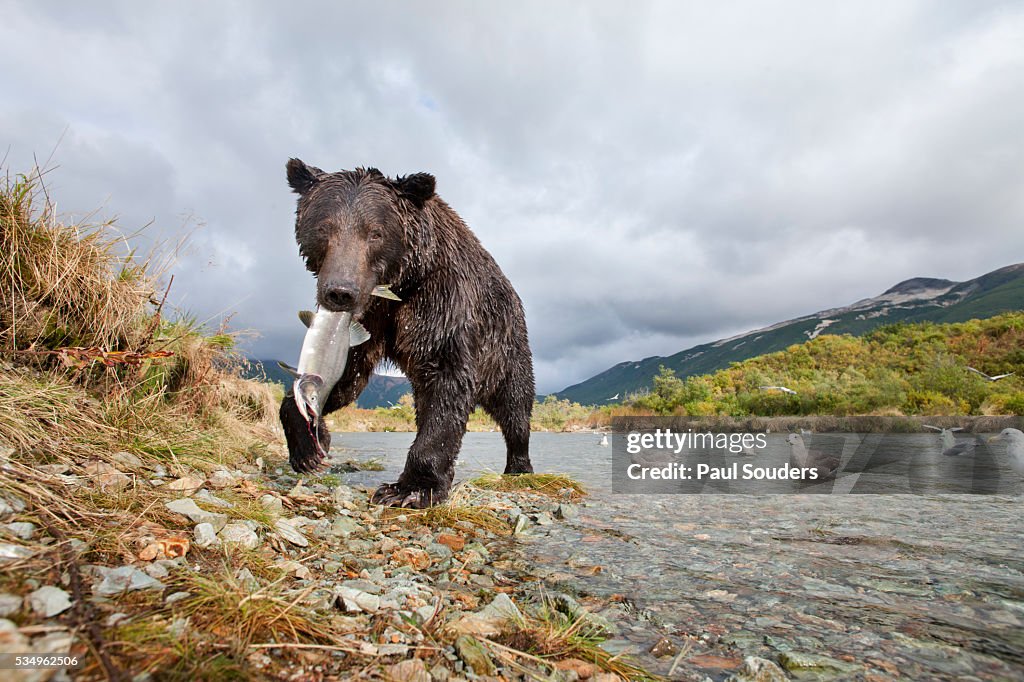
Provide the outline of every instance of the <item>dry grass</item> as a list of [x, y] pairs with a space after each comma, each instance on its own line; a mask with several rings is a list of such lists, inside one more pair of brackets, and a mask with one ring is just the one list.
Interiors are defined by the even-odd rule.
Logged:
[[468, 481], [473, 486], [483, 489], [509, 492], [514, 491], [526, 491], [540, 493], [556, 499], [569, 499], [574, 501], [588, 495], [582, 485], [564, 474], [551, 473], [537, 474], [522, 474], [508, 475], [493, 473], [487, 473]]

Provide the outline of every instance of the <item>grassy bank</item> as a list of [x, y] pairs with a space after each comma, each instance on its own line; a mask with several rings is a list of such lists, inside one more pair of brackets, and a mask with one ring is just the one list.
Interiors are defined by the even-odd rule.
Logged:
[[57, 219], [37, 183], [18, 177], [0, 187], [0, 652], [73, 655], [81, 661], [71, 674], [78, 679], [128, 680], [139, 674], [171, 680], [330, 679], [418, 679], [492, 674], [509, 679], [547, 679], [558, 666], [585, 670], [592, 679], [646, 678], [645, 674], [598, 647], [605, 636], [581, 606], [570, 612], [551, 604], [510, 538], [580, 496], [554, 479], [533, 482], [531, 490], [506, 492], [503, 485], [461, 488], [447, 505], [416, 514], [369, 506], [366, 491], [349, 488], [330, 475], [301, 481], [290, 474], [276, 420], [278, 394], [268, 385], [242, 379], [243, 362], [228, 330], [208, 330], [169, 314], [164, 300], [170, 279], [159, 260], [126, 251], [121, 235], [109, 225], [64, 225]]

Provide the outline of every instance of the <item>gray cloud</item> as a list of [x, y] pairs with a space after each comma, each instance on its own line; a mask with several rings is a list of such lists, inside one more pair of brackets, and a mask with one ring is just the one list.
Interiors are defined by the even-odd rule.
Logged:
[[294, 311], [312, 305], [313, 281], [300, 262], [291, 232], [294, 203], [284, 181], [283, 162], [292, 155], [329, 169], [372, 164], [391, 174], [427, 170], [437, 175], [439, 193], [465, 217], [516, 285], [526, 305], [540, 391], [558, 390], [626, 359], [662, 354], [797, 315], [871, 296], [910, 276], [964, 279], [1019, 259], [1024, 250], [1024, 142], [1018, 131], [1024, 108], [1024, 9], [1013, 3], [908, 3], [804, 4], [800, 3], [544, 3], [488, 4], [192, 3], [158, 6], [124, 2], [82, 8], [44, 3], [6, 3], [0, 54], [9, 65], [0, 94], [0, 146], [12, 171], [23, 170], [59, 142], [50, 181], [61, 208], [79, 216], [100, 207], [99, 217], [117, 216], [126, 234], [152, 221], [146, 239], [174, 241], [182, 230], [193, 230], [190, 246], [178, 256], [172, 300], [214, 326], [233, 312], [232, 324], [261, 332], [248, 348], [254, 356], [294, 359], [302, 336]]

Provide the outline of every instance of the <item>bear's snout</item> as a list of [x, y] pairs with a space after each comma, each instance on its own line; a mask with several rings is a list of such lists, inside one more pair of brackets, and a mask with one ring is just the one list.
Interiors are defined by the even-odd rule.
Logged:
[[354, 281], [331, 281], [322, 286], [321, 303], [324, 307], [333, 312], [354, 312], [357, 302], [359, 290]]

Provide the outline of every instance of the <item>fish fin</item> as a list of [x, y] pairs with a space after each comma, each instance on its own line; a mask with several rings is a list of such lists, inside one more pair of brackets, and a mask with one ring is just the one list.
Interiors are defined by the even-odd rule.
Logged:
[[358, 322], [353, 321], [350, 325], [350, 346], [352, 347], [360, 345], [370, 339], [370, 333]]
[[281, 361], [277, 361], [278, 366], [285, 371], [294, 378], [298, 378], [300, 375], [297, 369]]
[[311, 327], [315, 317], [315, 312], [307, 310], [302, 310], [298, 312], [298, 317], [307, 328]]
[[390, 288], [389, 284], [375, 286], [370, 295], [372, 295], [391, 300], [402, 301]]

